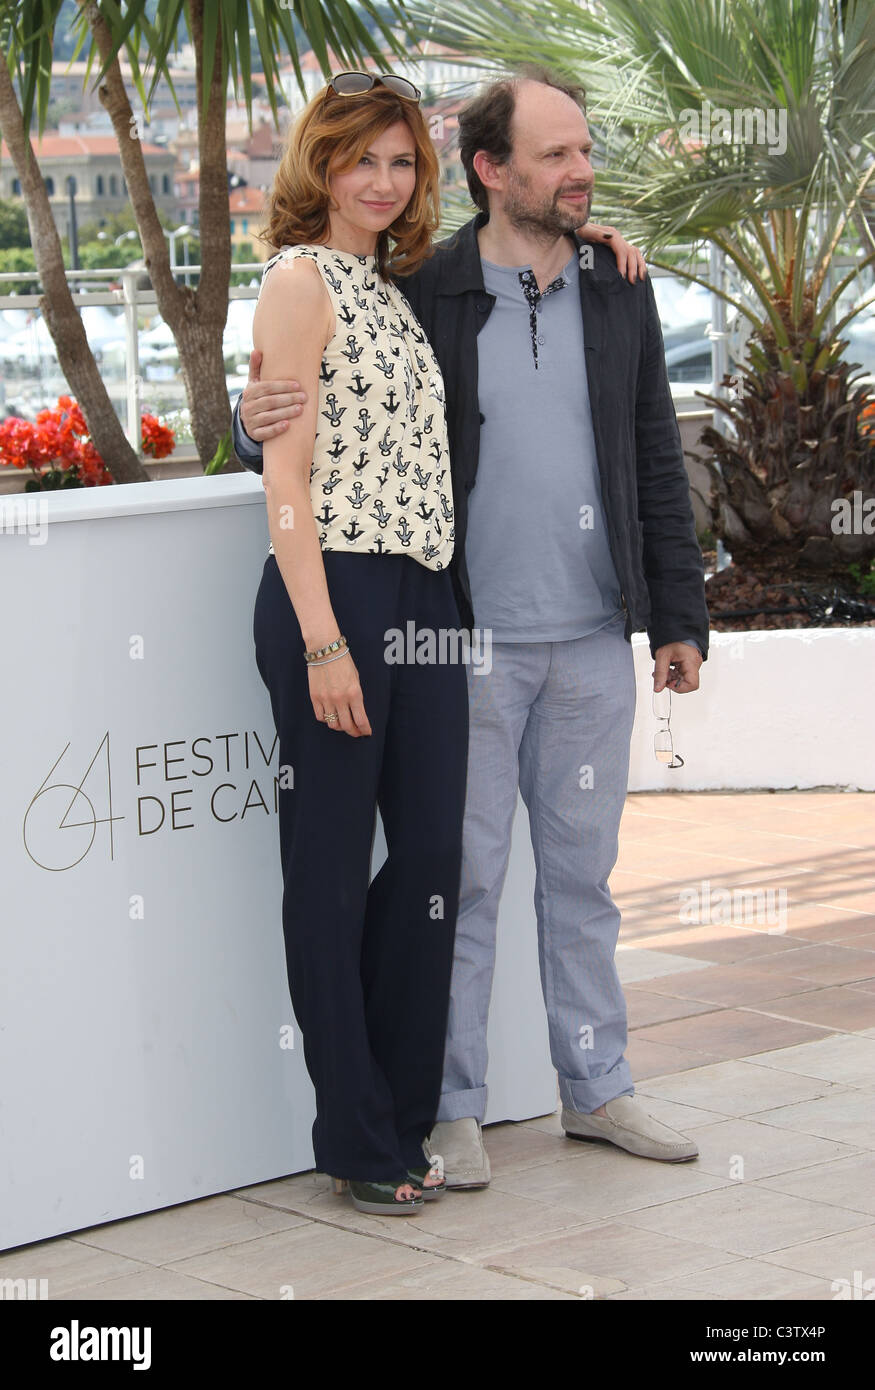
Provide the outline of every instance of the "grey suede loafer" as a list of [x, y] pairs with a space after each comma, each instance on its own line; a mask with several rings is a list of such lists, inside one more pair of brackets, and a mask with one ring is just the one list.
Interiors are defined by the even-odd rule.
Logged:
[[613, 1144], [635, 1155], [666, 1162], [681, 1162], [697, 1158], [699, 1150], [693, 1141], [650, 1116], [632, 1096], [620, 1096], [605, 1103], [606, 1116], [578, 1112], [563, 1106], [560, 1120], [568, 1138], [580, 1140], [599, 1139]]
[[438, 1122], [422, 1145], [426, 1158], [430, 1160], [438, 1154], [442, 1156], [447, 1187], [456, 1189], [483, 1188], [489, 1184], [491, 1177], [490, 1163], [483, 1142], [480, 1125], [474, 1117], [465, 1117], [454, 1121]]

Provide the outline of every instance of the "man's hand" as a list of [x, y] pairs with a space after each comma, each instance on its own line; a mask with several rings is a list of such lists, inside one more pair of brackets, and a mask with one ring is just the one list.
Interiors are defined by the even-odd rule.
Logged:
[[274, 380], [261, 382], [260, 375], [262, 352], [256, 349], [250, 355], [248, 381], [241, 398], [240, 415], [244, 430], [251, 439], [261, 442], [278, 435], [288, 428], [290, 419], [300, 414], [302, 405], [308, 398], [297, 381]]
[[643, 279], [647, 272], [644, 256], [638, 248], [626, 241], [614, 227], [588, 222], [577, 229], [577, 233], [583, 240], [591, 242], [601, 242], [607, 245], [614, 251], [619, 274], [633, 283], [637, 278]]
[[654, 680], [653, 690], [656, 694], [667, 686], [674, 693], [688, 693], [699, 688], [699, 669], [703, 661], [702, 655], [696, 648], [684, 642], [674, 642], [658, 648], [655, 655]]

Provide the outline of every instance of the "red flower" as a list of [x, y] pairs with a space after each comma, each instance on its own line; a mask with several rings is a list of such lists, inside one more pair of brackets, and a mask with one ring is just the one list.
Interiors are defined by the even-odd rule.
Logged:
[[175, 438], [173, 432], [166, 426], [162, 425], [156, 417], [145, 412], [142, 416], [142, 447], [144, 454], [148, 454], [157, 459], [165, 457], [171, 453], [175, 446]]
[[[56, 408], [39, 411], [35, 424], [15, 416], [0, 421], [0, 466], [30, 467], [39, 475], [46, 467], [73, 474], [81, 486], [100, 486], [112, 484], [113, 478], [91, 440], [85, 419], [77, 402], [70, 395], [59, 396]], [[174, 433], [151, 414], [143, 414], [142, 419], [142, 448], [144, 453], [159, 459], [169, 455], [175, 446]]]

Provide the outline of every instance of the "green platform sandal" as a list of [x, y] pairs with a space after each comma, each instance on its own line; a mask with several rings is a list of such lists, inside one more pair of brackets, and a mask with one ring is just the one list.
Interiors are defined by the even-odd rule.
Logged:
[[[351, 1180], [334, 1178], [334, 1190], [338, 1195], [348, 1191], [355, 1208], [368, 1214], [384, 1216], [409, 1215], [421, 1211], [424, 1205], [423, 1195], [420, 1191], [413, 1199], [399, 1200], [395, 1195], [397, 1188], [406, 1185], [403, 1181], [398, 1183], [374, 1181]], [[419, 1186], [411, 1177], [410, 1185]]]
[[[447, 1189], [444, 1171], [442, 1155], [434, 1155], [429, 1164], [408, 1168], [408, 1174], [414, 1185], [422, 1189], [422, 1196], [425, 1201], [435, 1200], [443, 1195]], [[439, 1182], [426, 1187], [426, 1178], [438, 1178]]]

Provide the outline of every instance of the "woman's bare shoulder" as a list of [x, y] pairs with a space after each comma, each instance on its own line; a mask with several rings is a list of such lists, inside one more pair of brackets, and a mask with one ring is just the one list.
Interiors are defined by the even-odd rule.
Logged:
[[333, 306], [321, 272], [313, 259], [302, 255], [284, 255], [277, 257], [264, 276], [258, 298], [255, 316], [263, 322], [278, 320], [288, 321], [320, 319], [327, 325], [333, 317]]
[[307, 254], [311, 248], [303, 246], [288, 247], [266, 264], [264, 272], [260, 298], [266, 293], [271, 285], [280, 285], [284, 294], [292, 293], [310, 295], [313, 299], [327, 293], [323, 277], [315, 257]]

